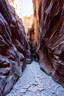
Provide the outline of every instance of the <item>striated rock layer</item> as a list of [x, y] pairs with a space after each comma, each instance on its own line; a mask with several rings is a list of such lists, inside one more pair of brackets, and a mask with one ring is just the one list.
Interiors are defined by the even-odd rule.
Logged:
[[10, 91], [14, 84], [17, 80], [22, 74], [23, 69], [24, 71], [25, 64], [26, 54], [30, 53], [29, 52], [27, 43], [25, 35], [24, 28], [21, 22], [21, 18], [20, 20], [19, 18], [16, 14], [14, 8], [9, 5], [8, 0], [4, 1], [6, 0], [0, 0], [0, 96], [6, 96], [6, 94]]
[[64, 0], [33, 0], [34, 16], [34, 22], [35, 22], [34, 24], [35, 28], [34, 26], [35, 36], [35, 43], [37, 43], [38, 47], [37, 51], [38, 51], [40, 59], [39, 62], [40, 60], [40, 65], [42, 70], [43, 70], [49, 75], [51, 75], [54, 80], [60, 83], [64, 86]]

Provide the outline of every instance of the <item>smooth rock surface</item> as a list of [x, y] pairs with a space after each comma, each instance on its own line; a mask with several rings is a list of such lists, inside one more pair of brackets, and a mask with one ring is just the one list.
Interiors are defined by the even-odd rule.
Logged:
[[54, 82], [50, 76], [48, 76], [42, 71], [40, 69], [39, 63], [38, 63], [34, 61], [29, 65], [27, 65], [25, 71], [24, 71], [22, 76], [17, 82], [14, 86], [11, 92], [5, 96], [64, 96], [64, 89], [61, 85], [57, 84], [55, 81]]

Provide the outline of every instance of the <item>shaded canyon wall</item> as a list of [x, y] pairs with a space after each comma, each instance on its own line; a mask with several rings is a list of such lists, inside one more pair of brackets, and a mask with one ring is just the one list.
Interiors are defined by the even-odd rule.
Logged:
[[53, 79], [59, 83], [61, 83], [64, 87], [64, 0], [33, 0], [34, 17], [34, 24], [35, 40], [35, 44], [36, 42], [38, 47], [36, 49], [39, 55], [40, 61], [39, 59], [40, 65], [42, 70], [46, 72], [47, 74], [52, 76]]
[[28, 49], [28, 46], [25, 35], [25, 32], [21, 19], [19, 19], [19, 18], [16, 14], [14, 8], [9, 5], [8, 0], [0, 0], [0, 96], [6, 96], [6, 95], [11, 89], [15, 83], [22, 74], [23, 69], [24, 70], [26, 58], [29, 57], [30, 53]]

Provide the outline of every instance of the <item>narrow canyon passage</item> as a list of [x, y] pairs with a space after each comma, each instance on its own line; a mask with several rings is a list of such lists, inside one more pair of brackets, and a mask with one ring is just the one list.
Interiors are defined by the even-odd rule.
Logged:
[[[22, 1], [21, 3], [21, 0], [0, 0], [0, 96], [64, 96], [64, 0], [29, 0], [27, 2], [23, 0]], [[24, 11], [22, 11], [22, 3], [24, 6]], [[30, 15], [25, 15], [25, 12], [30, 13]], [[31, 6], [33, 7], [32, 10], [33, 11], [29, 11]], [[32, 5], [30, 5], [30, 2], [32, 2]], [[28, 10], [25, 10], [27, 9], [28, 7]]]
[[39, 63], [38, 63], [34, 61], [32, 63], [27, 65], [26, 68], [23, 73], [22, 77], [20, 77], [20, 78], [14, 86], [10, 93], [5, 96], [64, 96], [64, 88], [60, 85], [53, 81], [51, 77], [47, 75], [42, 71], [41, 72], [40, 67]]

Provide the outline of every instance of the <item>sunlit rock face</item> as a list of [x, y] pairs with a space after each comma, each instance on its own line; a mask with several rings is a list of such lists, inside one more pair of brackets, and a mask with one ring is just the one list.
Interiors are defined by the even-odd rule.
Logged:
[[[32, 14], [31, 16], [27, 17], [29, 16], [24, 16], [22, 19], [23, 24], [25, 28], [26, 37], [30, 50], [34, 49], [30, 46], [33, 46], [34, 44], [34, 18]], [[31, 58], [32, 60], [32, 55]]]
[[33, 15], [29, 16], [28, 18], [28, 16], [24, 16], [22, 19], [23, 24], [25, 28], [26, 36], [27, 40], [28, 38], [28, 34], [30, 37], [30, 32], [29, 31], [32, 27], [34, 22], [33, 19]]
[[27, 53], [29, 57], [28, 43], [27, 45], [27, 43], [25, 34], [25, 30], [23, 25], [21, 21], [15, 12], [14, 8], [9, 5], [8, 0], [0, 0], [0, 96], [6, 96], [6, 95], [11, 89], [15, 83], [22, 74], [22, 70], [23, 71], [25, 67], [25, 63], [27, 55]]
[[8, 0], [10, 4], [11, 3], [15, 1], [14, 0]]
[[54, 80], [60, 83], [64, 86], [64, 0], [36, 0], [38, 1], [34, 0], [33, 0], [34, 16], [35, 34], [35, 38], [36, 38], [35, 42], [37, 42], [40, 60], [41, 69], [43, 69], [47, 74], [51, 75]]
[[24, 16], [22, 19], [23, 24], [25, 28], [25, 29], [33, 27], [32, 26], [34, 21], [33, 18], [34, 20], [33, 15], [30, 16], [28, 17], [29, 16]]
[[21, 0], [8, 0], [11, 6], [12, 5], [15, 9], [16, 13], [21, 19], [21, 11], [22, 7], [21, 4]]

